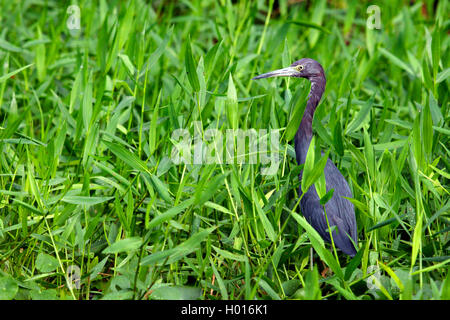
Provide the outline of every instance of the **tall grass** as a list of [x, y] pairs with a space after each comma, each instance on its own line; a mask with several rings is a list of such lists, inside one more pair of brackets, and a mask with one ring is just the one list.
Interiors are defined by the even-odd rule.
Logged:
[[[67, 10], [72, 1], [0, 1], [0, 299], [450, 299], [449, 252], [449, 71], [448, 2], [379, 1], [381, 29], [369, 29], [366, 25], [368, 4], [358, 1], [189, 1], [79, 1], [81, 30], [68, 29], [77, 12]], [[359, 252], [352, 260], [339, 252], [337, 259], [302, 216], [298, 206], [298, 172], [290, 129], [298, 122], [296, 100], [310, 87], [304, 79], [249, 80], [255, 75], [288, 65], [303, 57], [314, 58], [324, 66], [328, 84], [313, 121], [316, 143], [326, 152], [348, 180], [353, 193], [358, 226]], [[176, 142], [172, 135], [177, 128], [204, 134], [208, 128], [226, 132], [227, 128], [280, 130], [280, 167], [274, 176], [261, 175], [262, 164], [173, 164], [170, 159]]]

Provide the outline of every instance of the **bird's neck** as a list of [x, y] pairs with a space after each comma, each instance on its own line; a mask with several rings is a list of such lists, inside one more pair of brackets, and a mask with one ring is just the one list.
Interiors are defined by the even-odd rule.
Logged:
[[312, 124], [314, 113], [321, 98], [323, 94], [325, 87], [325, 76], [310, 79], [311, 83], [311, 89], [308, 98], [307, 104], [299, 127], [296, 134], [295, 139], [295, 146], [298, 165], [305, 162], [306, 156], [307, 151], [312, 138]]

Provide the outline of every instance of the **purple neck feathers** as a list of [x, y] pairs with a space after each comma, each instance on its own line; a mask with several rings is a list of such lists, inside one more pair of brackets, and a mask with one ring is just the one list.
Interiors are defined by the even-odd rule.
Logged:
[[323, 74], [316, 77], [312, 77], [309, 79], [311, 82], [311, 89], [309, 94], [309, 98], [299, 127], [296, 134], [295, 139], [295, 147], [297, 160], [298, 164], [304, 163], [309, 145], [312, 138], [312, 124], [314, 113], [319, 102], [322, 96], [325, 89], [326, 80]]

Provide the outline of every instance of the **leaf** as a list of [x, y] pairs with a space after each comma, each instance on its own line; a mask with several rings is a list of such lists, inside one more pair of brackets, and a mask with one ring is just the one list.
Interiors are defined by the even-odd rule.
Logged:
[[80, 196], [75, 196], [65, 195], [61, 200], [62, 202], [79, 205], [84, 205], [88, 206], [95, 205], [101, 203], [106, 202], [112, 199], [114, 197], [100, 197]]
[[196, 287], [184, 286], [161, 286], [161, 287], [153, 289], [150, 297], [153, 299], [168, 300], [196, 300], [202, 297], [202, 292], [201, 288]]
[[375, 162], [374, 149], [370, 139], [369, 135], [365, 129], [364, 132], [364, 153], [366, 160], [366, 165], [371, 179], [375, 179]]
[[429, 104], [427, 104], [424, 108], [422, 114], [423, 119], [422, 120], [422, 135], [423, 139], [424, 151], [427, 156], [427, 160], [431, 160], [432, 153], [433, 137], [433, 123]]
[[340, 121], [337, 121], [335, 124], [333, 132], [333, 146], [334, 146], [337, 153], [342, 157], [344, 154], [344, 147], [343, 143], [342, 130]]
[[442, 284], [441, 289], [441, 299], [444, 300], [450, 300], [450, 272], [447, 272], [447, 275], [445, 279]]
[[89, 277], [89, 281], [91, 281], [95, 280], [97, 276], [103, 269], [109, 257], [108, 256], [94, 266], [90, 271]]
[[343, 272], [338, 263], [331, 253], [325, 248], [324, 241], [315, 229], [309, 224], [305, 218], [292, 211], [291, 210], [291, 214], [296, 221], [303, 227], [307, 233], [310, 240], [311, 244], [320, 257], [335, 273], [340, 279], [344, 278]]
[[217, 43], [210, 49], [208, 51], [205, 58], [205, 64], [204, 62], [205, 68], [206, 73], [207, 71], [208, 77], [213, 73], [215, 64], [217, 59], [217, 54], [222, 45], [223, 41], [224, 40], [222, 40]]
[[152, 174], [149, 173], [144, 175], [145, 178], [149, 180], [153, 187], [158, 193], [161, 197], [164, 200], [169, 203], [173, 202], [172, 201], [172, 198], [169, 192], [167, 185], [156, 176]]
[[211, 199], [212, 197], [223, 184], [229, 172], [225, 172], [227, 173], [217, 175], [211, 179], [208, 179], [204, 185], [200, 188], [197, 191], [194, 196], [195, 198], [195, 204], [198, 205], [202, 205], [207, 201]]
[[157, 133], [158, 113], [161, 101], [162, 89], [159, 92], [155, 106], [153, 110], [153, 114], [150, 123], [149, 138], [149, 142], [150, 154], [153, 154], [156, 148], [157, 144]]
[[143, 67], [143, 71], [139, 74], [139, 78], [143, 76], [146, 72], [147, 70], [152, 68], [153, 66], [159, 59], [165, 51], [170, 39], [173, 33], [173, 26], [171, 26], [167, 32], [164, 38], [156, 50], [152, 53], [147, 61]]
[[253, 205], [254, 203], [255, 207], [264, 229], [268, 237], [272, 242], [276, 241], [277, 235], [272, 225], [261, 207], [257, 194], [254, 189], [252, 189]]
[[209, 257], [210, 263], [210, 265], [212, 269], [218, 284], [220, 292], [222, 296], [222, 299], [227, 300], [229, 299], [229, 295], [228, 294], [227, 289], [223, 280], [220, 274], [215, 266], [214, 262], [211, 256]]
[[431, 43], [432, 63], [433, 73], [433, 77], [436, 81], [437, 77], [437, 73], [439, 66], [440, 54], [441, 56], [440, 47], [440, 28], [438, 22], [436, 22], [433, 33]]
[[438, 83], [442, 82], [447, 79], [450, 75], [450, 68], [448, 68], [444, 70], [437, 74], [436, 81], [436, 83]]
[[28, 65], [11, 72], [7, 73], [7, 74], [0, 77], [0, 83], [1, 83], [7, 80], [18, 73], [28, 68], [35, 64], [30, 64]]
[[[317, 25], [321, 25], [324, 17], [325, 11], [327, 5], [326, 0], [320, 0], [314, 2], [314, 7], [312, 12], [311, 23], [312, 24]], [[312, 48], [315, 46], [319, 38], [319, 30], [315, 29], [309, 31], [309, 42]]]
[[91, 73], [84, 89], [82, 107], [82, 111], [83, 121], [85, 132], [86, 133], [88, 132], [90, 127], [92, 115], [92, 92], [93, 74]]
[[310, 187], [315, 183], [324, 172], [325, 167], [328, 159], [329, 151], [323, 156], [316, 163], [314, 158], [315, 146], [315, 137], [313, 137], [311, 141], [310, 146], [308, 150], [303, 171], [301, 185], [302, 191], [303, 193], [307, 192]]
[[12, 300], [16, 295], [18, 291], [18, 286], [16, 282], [16, 281], [9, 277], [0, 277], [0, 300]]
[[239, 114], [238, 109], [237, 95], [235, 86], [232, 77], [230, 72], [229, 78], [226, 102], [226, 109], [228, 122], [231, 128], [234, 130], [238, 129]]
[[317, 265], [314, 265], [314, 269], [313, 270], [309, 270], [306, 272], [305, 281], [305, 297], [304, 295], [305, 300], [321, 300], [321, 291], [319, 285], [319, 273], [317, 267]]
[[322, 206], [326, 204], [332, 197], [334, 193], [334, 189], [330, 189], [320, 200], [320, 205], [322, 205]]
[[148, 229], [154, 228], [155, 227], [169, 220], [170, 220], [181, 212], [183, 211], [194, 202], [192, 198], [183, 202], [176, 206], [169, 209], [165, 212], [157, 216], [150, 221], [148, 225]]
[[154, 264], [167, 258], [167, 264], [170, 264], [174, 262], [179, 260], [185, 256], [196, 250], [201, 246], [201, 242], [205, 240], [205, 238], [217, 227], [211, 227], [198, 232], [193, 235], [184, 242], [172, 249], [167, 250], [154, 253], [145, 257], [141, 261], [141, 265], [145, 266], [146, 265]]
[[420, 115], [418, 114], [415, 119], [413, 127], [413, 148], [414, 156], [417, 166], [421, 171], [424, 165], [424, 158], [422, 142], [420, 131]]
[[54, 257], [47, 254], [40, 252], [37, 257], [35, 264], [36, 264], [36, 268], [40, 271], [46, 273], [55, 271], [58, 268], [59, 264], [58, 260]]
[[357, 252], [357, 253], [347, 265], [345, 269], [345, 275], [344, 277], [345, 281], [348, 281], [353, 273], [354, 271], [361, 262], [361, 261], [364, 251], [363, 249], [362, 249]]
[[199, 81], [197, 75], [196, 68], [193, 56], [192, 54], [191, 41], [190, 37], [188, 37], [188, 41], [186, 42], [185, 59], [185, 64], [187, 76], [191, 86], [194, 92], [198, 92], [200, 90], [200, 86]]
[[284, 140], [289, 141], [293, 139], [297, 131], [303, 117], [304, 112], [306, 107], [306, 103], [308, 96], [309, 91], [310, 93], [310, 83], [308, 82], [305, 88], [299, 87], [295, 93], [291, 100], [291, 108], [292, 112], [284, 134], [286, 139]]
[[128, 252], [138, 250], [142, 243], [142, 239], [139, 237], [129, 237], [131, 238], [127, 238], [119, 240], [115, 242], [111, 245], [105, 249], [103, 251], [104, 254], [114, 254], [122, 252]]
[[129, 76], [132, 77], [133, 77], [136, 71], [136, 69], [135, 67], [128, 56], [129, 55], [123, 54], [119, 54], [118, 56], [122, 61], [126, 69]]
[[259, 285], [272, 299], [277, 300], [281, 300], [280, 296], [276, 293], [276, 292], [265, 280], [261, 279], [260, 278], [258, 282], [259, 284]]
[[[43, 43], [39, 43], [39, 44], [35, 46], [35, 53], [36, 67], [38, 78], [39, 81], [43, 83], [46, 78], [46, 72], [47, 68], [46, 63], [46, 51], [45, 44]], [[38, 24], [37, 31], [37, 35], [38, 39], [42, 39], [42, 35], [41, 30], [39, 25]]]
[[12, 44], [3, 39], [0, 39], [0, 48], [1, 48], [7, 51], [16, 52], [21, 52], [24, 50]]
[[140, 159], [134, 154], [129, 151], [122, 146], [108, 141], [103, 140], [103, 142], [111, 152], [113, 152], [116, 156], [127, 164], [134, 169], [139, 171], [142, 172], [148, 172], [148, 169], [145, 163], [145, 162]]
[[328, 29], [320, 25], [315, 23], [302, 20], [289, 20], [285, 22], [288, 23], [293, 24], [309, 28], [316, 29], [326, 33], [329, 34], [332, 32]]
[[372, 107], [374, 103], [375, 95], [375, 94], [371, 96], [371, 97], [361, 109], [358, 113], [356, 117], [348, 126], [346, 132], [347, 135], [352, 132], [356, 131], [361, 128], [362, 125], [365, 120], [369, 114]]
[[410, 75], [415, 76], [415, 74], [410, 66], [404, 62], [399, 58], [394, 55], [385, 49], [383, 48], [379, 48], [378, 51], [394, 64], [404, 70], [408, 72]]
[[56, 289], [50, 289], [44, 288], [46, 289], [32, 290], [30, 292], [30, 296], [32, 300], [58, 300], [57, 292]]

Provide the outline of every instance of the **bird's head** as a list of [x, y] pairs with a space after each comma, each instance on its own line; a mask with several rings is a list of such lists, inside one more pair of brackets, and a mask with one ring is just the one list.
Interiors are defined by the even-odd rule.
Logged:
[[304, 78], [312, 80], [317, 77], [324, 77], [324, 71], [321, 65], [316, 61], [312, 59], [308, 58], [303, 58], [295, 62], [286, 68], [276, 70], [256, 76], [251, 80], [274, 77], [298, 77]]

